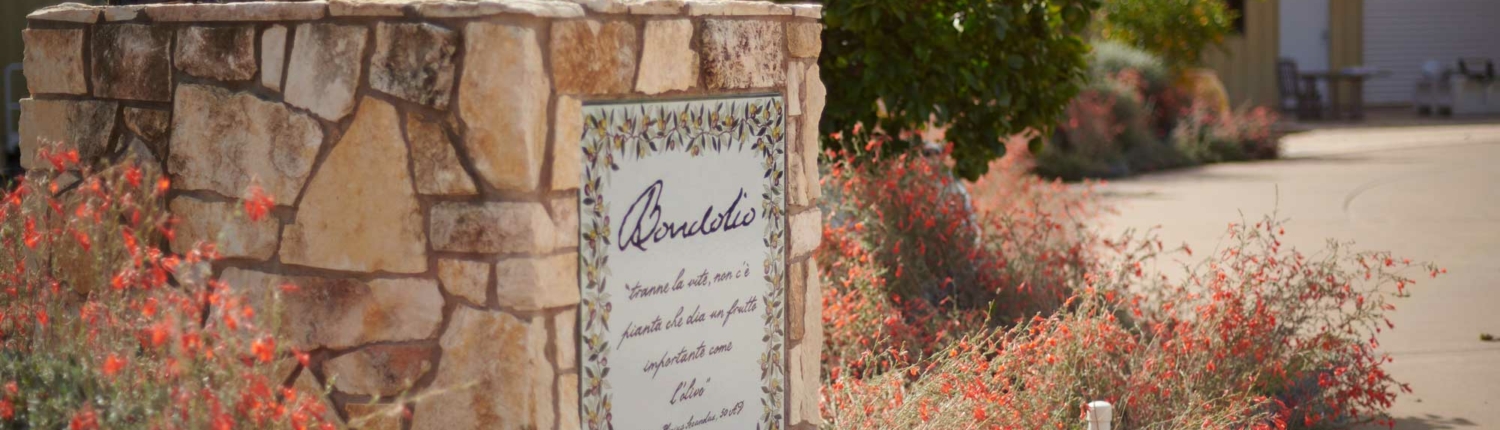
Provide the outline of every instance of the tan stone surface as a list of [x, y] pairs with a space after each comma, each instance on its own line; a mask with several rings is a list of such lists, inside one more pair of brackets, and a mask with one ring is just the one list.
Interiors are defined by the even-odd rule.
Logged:
[[504, 14], [518, 14], [546, 18], [574, 18], [584, 16], [584, 8], [571, 2], [546, 0], [438, 0], [414, 4], [413, 9], [418, 16], [429, 18], [470, 18]]
[[789, 349], [790, 368], [788, 374], [788, 395], [790, 399], [789, 421], [794, 424], [807, 423], [818, 425], [822, 424], [819, 408], [820, 395], [818, 389], [821, 383], [821, 369], [819, 359], [821, 342], [816, 343], [804, 342]]
[[807, 290], [807, 276], [809, 264], [806, 260], [788, 265], [788, 287], [786, 291], [786, 312], [788, 323], [787, 337], [792, 345], [802, 340], [805, 334], [804, 310], [809, 298], [806, 294]]
[[127, 21], [136, 19], [145, 7], [141, 5], [128, 5], [126, 6], [107, 6], [101, 7], [103, 15], [103, 19], [108, 22]]
[[[313, 277], [289, 277], [235, 268], [225, 269], [220, 279], [250, 299], [258, 309], [277, 309], [283, 321], [282, 331], [288, 347], [308, 350], [320, 347], [343, 349], [374, 342], [391, 342], [429, 339], [436, 335], [442, 319], [443, 299], [436, 281], [411, 278], [373, 280], [366, 282], [357, 280]], [[279, 308], [271, 306], [271, 294], [280, 292]], [[295, 291], [281, 293], [281, 286], [287, 284], [296, 285]]]
[[79, 3], [69, 2], [36, 10], [26, 16], [28, 20], [72, 22], [91, 24], [96, 23], [99, 18], [99, 9]]
[[402, 430], [404, 410], [403, 405], [387, 404], [346, 404], [345, 409], [350, 418], [349, 423], [350, 428], [362, 430]]
[[239, 202], [210, 202], [179, 195], [170, 202], [171, 213], [179, 219], [171, 244], [172, 250], [183, 255], [196, 244], [202, 242], [213, 242], [218, 252], [225, 258], [249, 258], [259, 260], [269, 259], [276, 249], [282, 224], [274, 217], [268, 216], [258, 221], [252, 221], [245, 215]]
[[809, 197], [809, 188], [818, 185], [811, 181], [804, 166], [804, 158], [800, 149], [800, 142], [796, 140], [796, 124], [788, 124], [786, 137], [789, 150], [787, 154], [787, 178], [786, 187], [787, 205], [794, 207], [802, 207], [814, 202]]
[[822, 149], [819, 134], [820, 119], [824, 106], [827, 91], [821, 80], [819, 67], [815, 64], [811, 64], [805, 74], [805, 80], [801, 124], [797, 127], [801, 134], [801, 147], [803, 158], [803, 167], [806, 172], [809, 183], [808, 194], [811, 199], [820, 199], [822, 195], [819, 183], [819, 169], [818, 162]]
[[275, 25], [263, 31], [261, 46], [261, 85], [274, 91], [280, 92], [282, 88], [282, 78], [285, 70], [288, 28], [282, 25]]
[[802, 18], [809, 18], [822, 19], [822, 5], [818, 4], [791, 4], [793, 5], [786, 5], [791, 8], [794, 16]]
[[[577, 349], [579, 341], [579, 334], [577, 328], [577, 322], [578, 316], [576, 308], [569, 308], [554, 316], [554, 343], [556, 352], [553, 359], [558, 369], [578, 369]], [[567, 415], [568, 410], [562, 412]]]
[[422, 213], [408, 169], [407, 147], [401, 138], [399, 116], [394, 106], [374, 98], [364, 99], [349, 129], [321, 165], [308, 186], [294, 222], [286, 228], [281, 258], [285, 263], [359, 272], [421, 273], [427, 271], [426, 244]]
[[338, 121], [351, 112], [355, 106], [355, 91], [362, 78], [362, 58], [368, 36], [368, 30], [362, 26], [319, 23], [297, 25], [287, 71], [285, 98], [287, 103], [307, 109], [318, 116], [331, 121]]
[[241, 196], [254, 179], [279, 202], [293, 202], [310, 172], [313, 161], [322, 143], [322, 130], [312, 117], [292, 111], [282, 104], [264, 101], [246, 93], [233, 93], [223, 89], [195, 84], [178, 85], [174, 103], [168, 165], [174, 176], [174, 188], [190, 190], [211, 190], [225, 196]]
[[414, 345], [370, 345], [326, 361], [323, 366], [323, 372], [338, 391], [349, 394], [390, 397], [407, 392], [417, 380], [434, 366], [433, 359], [436, 348]]
[[629, 12], [629, 5], [625, 2], [618, 0], [566, 0], [580, 5], [592, 12], [610, 14], [617, 14]]
[[207, 22], [211, 21], [234, 22], [273, 21], [302, 21], [322, 18], [326, 15], [327, 5], [323, 2], [266, 1], [218, 4], [158, 4], [146, 6], [145, 12], [155, 22]]
[[785, 56], [783, 51], [784, 35], [781, 23], [773, 21], [757, 21], [710, 19], [704, 21], [700, 36], [700, 49], [702, 53], [702, 71], [705, 83], [709, 89], [771, 88], [783, 84], [786, 76], [784, 65]]
[[506, 313], [482, 311], [460, 306], [454, 310], [451, 323], [439, 341], [444, 354], [431, 387], [441, 393], [417, 404], [412, 429], [551, 428], [554, 416], [553, 393], [553, 374], [545, 353], [547, 338], [545, 326], [541, 321], [519, 319]]
[[84, 66], [84, 56], [83, 45], [85, 32], [80, 29], [27, 29], [22, 31], [22, 38], [25, 44], [23, 68], [27, 83], [27, 87], [31, 94], [44, 94], [48, 93], [86, 95], [88, 91]]
[[819, 246], [822, 238], [822, 218], [820, 208], [812, 207], [807, 210], [790, 216], [788, 220], [788, 230], [790, 234], [790, 249], [793, 259], [809, 254]]
[[407, 5], [421, 0], [329, 0], [328, 4], [330, 16], [339, 17], [350, 16], [361, 17], [399, 17], [404, 15], [404, 9]]
[[562, 94], [583, 94], [592, 95], [629, 93], [636, 70], [637, 51], [639, 44], [635, 26], [627, 21], [614, 20], [604, 21], [590, 19], [581, 20], [556, 21], [551, 24], [550, 59], [557, 91]]
[[792, 57], [801, 58], [817, 58], [821, 51], [822, 44], [821, 39], [822, 25], [814, 22], [792, 22], [787, 24], [788, 34], [787, 39], [788, 49]]
[[407, 138], [410, 143], [417, 191], [428, 195], [473, 195], [477, 193], [477, 189], [473, 181], [460, 164], [455, 149], [441, 123], [437, 121], [430, 121], [418, 114], [409, 111], [406, 122]]
[[241, 81], [251, 79], [257, 70], [255, 54], [255, 27], [250, 25], [237, 26], [196, 26], [184, 27], [178, 31], [174, 62], [177, 68], [193, 76], [228, 81]]
[[801, 114], [802, 108], [801, 88], [806, 70], [805, 64], [797, 61], [789, 61], [785, 95], [786, 111], [788, 116], [797, 116]]
[[576, 372], [559, 376], [557, 385], [560, 416], [558, 421], [560, 429], [580, 429], [580, 412], [579, 394], [580, 390], [579, 377]]
[[448, 293], [462, 298], [477, 306], [484, 306], [487, 302], [487, 292], [491, 286], [490, 278], [491, 264], [477, 261], [450, 259], [438, 259], [438, 275], [443, 287]]
[[582, 103], [574, 97], [560, 96], [556, 102], [553, 123], [553, 162], [551, 172], [551, 189], [556, 190], [578, 189], [582, 179], [582, 151], [580, 141], [583, 129]]
[[553, 198], [549, 203], [549, 208], [555, 229], [554, 247], [562, 248], [570, 248], [577, 247], [580, 241], [578, 212], [579, 208], [579, 199], [577, 195], [570, 193], [569, 195]]
[[456, 32], [430, 24], [420, 23], [383, 23], [376, 24], [375, 52], [371, 60], [370, 87], [402, 99], [440, 109], [447, 109], [454, 78], [454, 55], [457, 49], [458, 36]]
[[478, 174], [494, 188], [506, 191], [532, 191], [538, 188], [544, 156], [550, 86], [548, 75], [544, 69], [538, 27], [531, 25], [511, 25], [489, 22], [476, 22], [468, 25], [465, 30], [466, 60], [460, 84], [459, 113], [467, 128], [463, 144]]
[[492, 253], [540, 253], [552, 250], [555, 234], [552, 222], [541, 204], [529, 202], [464, 203], [454, 202], [439, 202], [432, 207], [429, 221], [433, 248], [443, 251]]
[[698, 79], [699, 61], [698, 54], [692, 49], [693, 23], [686, 19], [648, 20], [645, 25], [643, 50], [639, 75], [635, 90], [648, 94], [657, 94], [669, 91], [692, 89], [696, 84]]
[[161, 102], [171, 101], [172, 91], [172, 72], [169, 47], [172, 43], [173, 31], [171, 27], [134, 24], [99, 26], [94, 30], [91, 43], [91, 64], [94, 95], [98, 97]]
[[30, 168], [34, 165], [37, 148], [61, 143], [61, 148], [78, 150], [82, 159], [89, 159], [103, 155], [109, 146], [110, 133], [115, 126], [117, 103], [96, 101], [40, 100], [27, 98], [20, 101], [21, 109], [19, 125], [21, 166]]
[[127, 129], [144, 139], [153, 142], [160, 141], [167, 137], [171, 119], [171, 114], [170, 110], [131, 107], [126, 105], [123, 109], [123, 116]]
[[762, 16], [793, 15], [791, 8], [766, 1], [729, 1], [699, 0], [687, 2], [688, 14], [692, 16]]
[[575, 253], [554, 256], [529, 258], [525, 257], [507, 258], [496, 263], [495, 268], [497, 297], [500, 305], [511, 309], [530, 311], [577, 304], [581, 298], [578, 283], [578, 257]]
[[685, 0], [645, 0], [638, 3], [632, 3], [629, 8], [631, 14], [640, 15], [674, 15], [682, 13], [685, 4]]

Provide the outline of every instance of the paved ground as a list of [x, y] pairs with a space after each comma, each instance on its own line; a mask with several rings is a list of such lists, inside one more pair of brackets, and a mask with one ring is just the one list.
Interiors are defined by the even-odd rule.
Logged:
[[1384, 334], [1381, 346], [1396, 359], [1389, 368], [1398, 380], [1409, 382], [1416, 393], [1400, 397], [1393, 411], [1400, 429], [1500, 429], [1500, 343], [1479, 341], [1481, 331], [1500, 335], [1500, 125], [1477, 125], [1321, 130], [1292, 135], [1285, 140], [1286, 160], [1228, 164], [1139, 177], [1110, 183], [1103, 190], [1121, 211], [1108, 228], [1163, 226], [1160, 232], [1166, 244], [1188, 243], [1196, 250], [1212, 249], [1229, 222], [1260, 217], [1275, 210], [1289, 220], [1287, 242], [1307, 251], [1321, 247], [1325, 238], [1354, 239], [1361, 248], [1391, 250], [1416, 260], [1429, 260], [1449, 269], [1449, 275], [1420, 283], [1411, 298], [1397, 301], [1396, 330]]

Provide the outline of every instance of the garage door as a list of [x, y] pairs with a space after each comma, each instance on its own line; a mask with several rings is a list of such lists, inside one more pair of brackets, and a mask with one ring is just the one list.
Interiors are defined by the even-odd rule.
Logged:
[[1369, 81], [1365, 91], [1366, 102], [1373, 104], [1397, 104], [1410, 103], [1414, 83], [1421, 75], [1421, 65], [1429, 59], [1452, 63], [1459, 57], [1488, 57], [1500, 63], [1500, 0], [1366, 0], [1364, 18], [1364, 60], [1367, 65], [1391, 71], [1393, 75]]

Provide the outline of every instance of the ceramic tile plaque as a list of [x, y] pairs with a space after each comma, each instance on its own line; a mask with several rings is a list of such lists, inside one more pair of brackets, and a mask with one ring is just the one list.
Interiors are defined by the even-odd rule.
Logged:
[[583, 112], [583, 185], [580, 190], [580, 415], [587, 428], [631, 430], [778, 429], [784, 428], [786, 239], [784, 204], [785, 121], [781, 96], [767, 96], [685, 101], [585, 105]]

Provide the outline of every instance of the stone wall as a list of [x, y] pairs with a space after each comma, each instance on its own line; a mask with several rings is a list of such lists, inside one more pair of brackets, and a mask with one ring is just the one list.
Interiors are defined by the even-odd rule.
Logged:
[[[401, 416], [381, 416], [365, 421], [370, 428], [578, 428], [577, 274], [580, 105], [585, 102], [781, 92], [789, 103], [789, 230], [789, 422], [795, 429], [818, 425], [818, 369], [822, 333], [816, 267], [807, 260], [821, 238], [816, 131], [825, 93], [816, 64], [820, 43], [819, 6], [714, 1], [530, 0], [332, 1], [94, 7], [64, 4], [30, 14], [24, 66], [33, 98], [23, 101], [22, 141], [25, 166], [43, 142], [63, 142], [93, 161], [142, 156], [172, 177], [171, 208], [182, 220], [172, 248], [216, 239], [225, 258], [213, 266], [225, 281], [256, 296], [289, 282], [302, 287], [281, 304], [291, 346], [312, 352], [311, 365], [290, 372], [287, 382], [313, 389], [331, 385], [330, 401], [342, 421], [358, 419], [398, 394], [436, 392]], [[255, 223], [235, 214], [250, 185], [257, 184], [277, 200], [271, 217]]]

